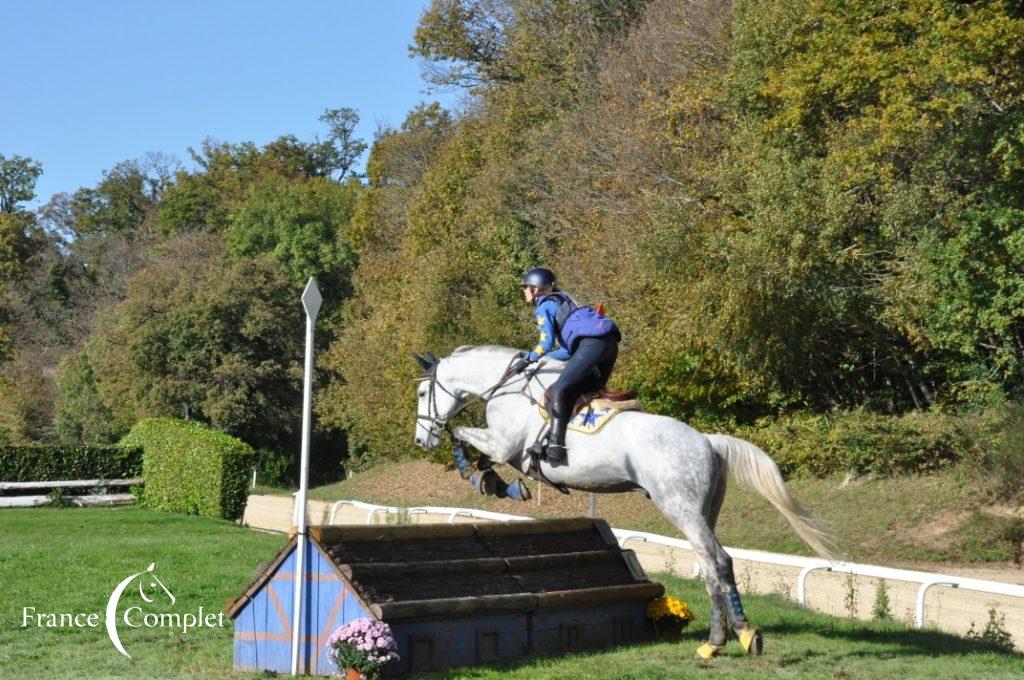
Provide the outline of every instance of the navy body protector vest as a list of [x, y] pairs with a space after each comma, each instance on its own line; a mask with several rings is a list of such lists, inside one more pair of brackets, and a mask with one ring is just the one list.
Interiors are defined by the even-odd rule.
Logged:
[[599, 314], [591, 307], [578, 305], [572, 297], [561, 291], [554, 291], [537, 300], [537, 306], [551, 298], [559, 302], [555, 317], [556, 333], [560, 345], [571, 353], [575, 351], [575, 346], [579, 339], [586, 337], [599, 337], [614, 331], [619, 336], [618, 328], [612, 321]]

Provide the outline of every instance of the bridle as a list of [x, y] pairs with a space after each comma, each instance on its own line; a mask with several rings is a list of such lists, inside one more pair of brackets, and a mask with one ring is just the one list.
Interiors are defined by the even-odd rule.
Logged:
[[[523, 372], [524, 381], [521, 389], [496, 395], [495, 392], [507, 384], [512, 377], [520, 375], [509, 371], [517, 356], [512, 358], [497, 383], [480, 394], [469, 399], [464, 399], [441, 384], [437, 377], [437, 368], [440, 362], [429, 352], [426, 360], [414, 353], [414, 357], [424, 368], [424, 375], [416, 380], [429, 382], [428, 405], [428, 415], [417, 415], [417, 421], [428, 421], [427, 432], [430, 437], [440, 437], [444, 431], [454, 438], [450, 425], [451, 420], [475, 403], [485, 402], [497, 396], [505, 396], [513, 394], [525, 394], [533, 404], [537, 403], [527, 391], [530, 383], [535, 377], [544, 362], [540, 362], [531, 370]], [[445, 417], [438, 411], [436, 394], [438, 388], [461, 404]]]

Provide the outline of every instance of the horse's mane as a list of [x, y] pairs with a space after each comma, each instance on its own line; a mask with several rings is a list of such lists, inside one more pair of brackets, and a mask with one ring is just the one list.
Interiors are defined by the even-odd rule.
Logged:
[[452, 352], [451, 356], [455, 356], [467, 353], [473, 351], [490, 351], [496, 353], [505, 353], [519, 351], [512, 348], [496, 345], [465, 345], [457, 348]]

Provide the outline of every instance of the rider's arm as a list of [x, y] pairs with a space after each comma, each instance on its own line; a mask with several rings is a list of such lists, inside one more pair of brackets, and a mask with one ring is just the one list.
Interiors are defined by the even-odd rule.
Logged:
[[568, 351], [561, 347], [555, 348], [556, 337], [554, 320], [557, 309], [557, 303], [551, 299], [540, 304], [535, 311], [535, 319], [539, 333], [539, 341], [532, 351], [525, 357], [528, 361], [533, 362], [538, 361], [542, 356], [556, 360], [567, 360], [570, 356]]

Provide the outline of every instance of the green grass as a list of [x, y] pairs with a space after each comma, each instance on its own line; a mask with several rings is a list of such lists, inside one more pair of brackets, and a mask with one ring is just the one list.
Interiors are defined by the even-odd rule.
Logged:
[[259, 563], [267, 561], [282, 544], [282, 537], [240, 528], [228, 521], [164, 513], [133, 508], [56, 509], [6, 510], [0, 517], [0, 678], [225, 677], [232, 665], [232, 627], [193, 630], [184, 636], [163, 628], [120, 629], [123, 645], [132, 658], [125, 658], [114, 650], [101, 621], [99, 628], [53, 629], [21, 626], [23, 607], [34, 607], [40, 612], [103, 612], [112, 591], [120, 580], [156, 562], [155, 574], [178, 599], [174, 611], [223, 611], [227, 598], [238, 594], [254, 575]]
[[[128, 508], [124, 509], [9, 510], [0, 515], [0, 612], [0, 678], [258, 678], [264, 674], [231, 671], [231, 628], [198, 629], [185, 635], [159, 630], [121, 630], [123, 643], [133, 658], [129, 660], [116, 653], [102, 628], [78, 630], [21, 628], [22, 606], [57, 612], [101, 612], [116, 582], [156, 561], [156, 572], [178, 599], [175, 610], [203, 609], [221, 612], [227, 598], [239, 593], [256, 571], [282, 545], [283, 537], [241, 529], [225, 521]], [[673, 594], [689, 602], [697, 617], [680, 642], [645, 644], [599, 653], [536, 659], [495, 668], [462, 669], [435, 675], [439, 678], [764, 678], [1009, 678], [1024, 675], [1024, 657], [940, 632], [911, 630], [898, 623], [868, 623], [833, 618], [805, 611], [780, 598], [746, 597], [748, 616], [765, 632], [766, 650], [762, 657], [744, 657], [734, 642], [723, 657], [708, 664], [691, 658], [695, 649], [706, 636], [707, 599], [701, 584], [669, 575], [656, 575]]]

